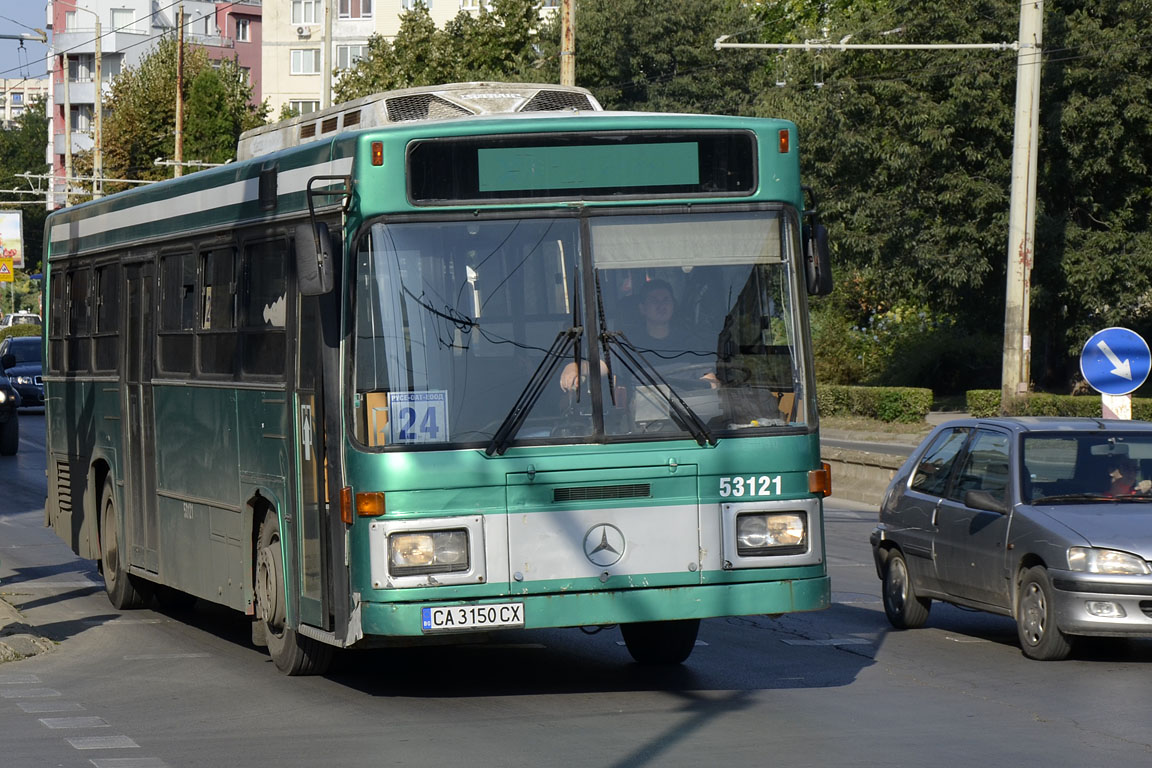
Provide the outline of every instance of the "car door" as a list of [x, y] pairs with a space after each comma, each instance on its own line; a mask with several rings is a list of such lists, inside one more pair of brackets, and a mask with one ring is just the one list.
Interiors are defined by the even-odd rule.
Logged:
[[919, 590], [936, 589], [937, 577], [934, 545], [936, 512], [944, 497], [957, 462], [971, 430], [967, 427], [956, 427], [943, 430], [933, 438], [917, 459], [906, 490], [895, 500], [890, 509], [882, 511], [882, 521], [889, 526], [889, 533], [904, 553], [911, 577]]
[[1008, 582], [1004, 572], [1005, 549], [1010, 519], [1009, 512], [997, 512], [969, 507], [965, 502], [968, 491], [983, 491], [1010, 509], [1012, 479], [1010, 475], [1010, 433], [999, 429], [981, 426], [973, 435], [947, 494], [937, 510], [935, 547], [938, 576], [943, 590], [960, 598], [993, 606], [1006, 607], [1008, 603]]

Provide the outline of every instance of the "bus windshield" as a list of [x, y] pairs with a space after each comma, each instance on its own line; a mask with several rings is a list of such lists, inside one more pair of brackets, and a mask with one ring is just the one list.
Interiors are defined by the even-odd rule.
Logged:
[[589, 216], [585, 229], [577, 217], [506, 218], [373, 224], [358, 244], [355, 307], [355, 406], [358, 438], [368, 446], [421, 445], [448, 447], [489, 443], [503, 427], [511, 441], [526, 443], [729, 437], [804, 425], [810, 408], [805, 401], [803, 351], [796, 342], [798, 280], [792, 267], [798, 247], [798, 229], [780, 209], [736, 212], [688, 213], [667, 213]]

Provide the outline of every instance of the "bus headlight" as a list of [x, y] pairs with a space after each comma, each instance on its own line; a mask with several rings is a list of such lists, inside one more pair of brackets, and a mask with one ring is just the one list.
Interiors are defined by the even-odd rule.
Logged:
[[807, 551], [807, 515], [802, 512], [789, 512], [783, 513], [763, 512], [739, 514], [736, 519], [737, 552], [742, 557], [765, 555], [798, 554]]
[[445, 530], [437, 531], [392, 533], [388, 538], [389, 558], [389, 571], [395, 576], [458, 572], [469, 570], [468, 537], [466, 530]]

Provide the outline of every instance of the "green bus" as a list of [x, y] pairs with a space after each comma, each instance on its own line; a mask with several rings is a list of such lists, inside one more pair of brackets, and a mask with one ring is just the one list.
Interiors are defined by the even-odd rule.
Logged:
[[45, 225], [47, 522], [80, 556], [98, 561], [112, 605], [119, 609], [199, 598], [244, 612], [279, 669], [288, 674], [322, 674], [336, 648], [458, 640], [518, 629], [619, 626], [628, 651], [639, 663], [676, 664], [688, 659], [702, 618], [817, 610], [830, 604], [823, 535], [823, 501], [831, 482], [820, 455], [806, 296], [831, 290], [826, 234], [800, 181], [796, 127], [781, 120], [603, 111], [583, 89], [488, 83], [393, 91], [245, 133], [237, 162], [56, 211]]

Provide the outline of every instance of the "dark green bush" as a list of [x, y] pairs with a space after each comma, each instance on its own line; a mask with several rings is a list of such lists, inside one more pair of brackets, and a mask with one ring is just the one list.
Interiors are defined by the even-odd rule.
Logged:
[[43, 330], [42, 326], [33, 324], [23, 324], [21, 325], [15, 325], [0, 329], [0, 340], [11, 336], [15, 337], [28, 336], [41, 336]]
[[913, 423], [923, 421], [929, 410], [932, 402], [932, 393], [929, 389], [905, 387], [865, 387], [825, 384], [818, 387], [818, 401], [821, 414], [827, 416], [856, 416], [876, 419], [888, 422]]
[[[1034, 393], [1029, 395], [1011, 399], [1004, 410], [1003, 415], [1014, 416], [1051, 416], [1099, 418], [1102, 414], [1102, 405], [1099, 395], [1084, 395], [1074, 396], [1043, 393]], [[970, 390], [966, 393], [967, 411], [977, 417], [989, 417], [1002, 415], [1000, 390]], [[1152, 398], [1133, 398], [1132, 405], [1133, 419], [1152, 420]]]

